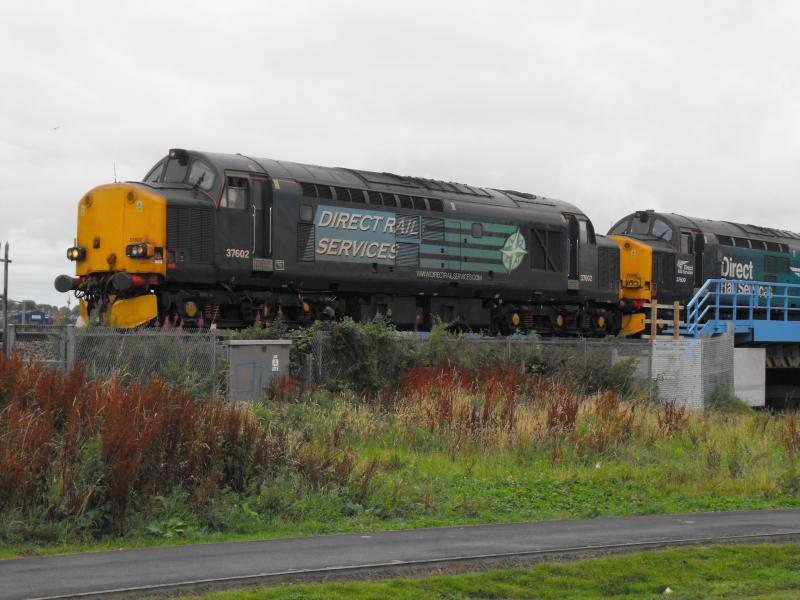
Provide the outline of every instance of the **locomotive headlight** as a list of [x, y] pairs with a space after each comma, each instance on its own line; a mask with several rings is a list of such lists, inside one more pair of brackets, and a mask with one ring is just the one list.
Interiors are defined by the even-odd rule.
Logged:
[[74, 246], [67, 249], [67, 253], [66, 253], [68, 260], [74, 261], [78, 262], [84, 260], [86, 256], [86, 249], [82, 247], [78, 246]]
[[126, 256], [137, 259], [142, 259], [150, 257], [152, 254], [152, 246], [148, 244], [139, 243], [141, 244], [131, 244], [126, 247]]

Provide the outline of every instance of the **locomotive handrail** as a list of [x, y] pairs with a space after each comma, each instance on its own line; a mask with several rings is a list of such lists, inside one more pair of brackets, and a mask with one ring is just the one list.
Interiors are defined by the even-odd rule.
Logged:
[[760, 323], [773, 323], [795, 321], [800, 325], [800, 321], [789, 318], [794, 314], [800, 314], [800, 283], [775, 282], [725, 279], [707, 279], [686, 306], [685, 334], [696, 338], [705, 333], [719, 333], [727, 330], [729, 322], [733, 324], [735, 332], [740, 333], [752, 332]]

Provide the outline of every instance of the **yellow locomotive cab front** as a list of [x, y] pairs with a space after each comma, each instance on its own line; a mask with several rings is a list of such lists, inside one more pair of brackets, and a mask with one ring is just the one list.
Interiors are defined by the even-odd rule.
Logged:
[[60, 292], [75, 289], [81, 299], [81, 313], [86, 319], [97, 310], [110, 325], [121, 327], [132, 327], [146, 323], [157, 316], [157, 297], [150, 292], [150, 287], [163, 281], [166, 271], [166, 201], [162, 196], [143, 186], [125, 183], [104, 185], [93, 189], [81, 199], [78, 205], [78, 235], [75, 245], [67, 251], [67, 257], [76, 263], [76, 277], [60, 276], [55, 285]]
[[643, 304], [651, 302], [652, 262], [652, 247], [633, 238], [617, 235], [610, 236], [620, 246], [620, 269], [621, 283], [620, 300], [627, 309], [622, 318], [622, 324], [621, 335], [628, 336], [639, 334], [645, 330], [645, 314], [642, 309]]

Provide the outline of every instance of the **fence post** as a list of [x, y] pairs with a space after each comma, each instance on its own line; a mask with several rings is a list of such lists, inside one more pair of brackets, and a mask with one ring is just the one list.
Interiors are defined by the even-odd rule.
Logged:
[[8, 339], [4, 342], [6, 346], [6, 353], [9, 357], [13, 351], [15, 343], [16, 335], [16, 324], [9, 323], [7, 327], [7, 333]]
[[318, 332], [315, 336], [315, 353], [314, 351], [317, 373], [317, 383], [321, 382], [323, 378], [322, 341], [321, 335]]
[[649, 388], [649, 399], [651, 403], [655, 402], [657, 399], [656, 395], [657, 393], [657, 379], [654, 370], [654, 356], [656, 344], [656, 339], [651, 339], [647, 345], [648, 355], [648, 370], [650, 383]]
[[304, 374], [304, 379], [307, 384], [314, 384], [314, 366], [313, 351], [308, 353], [304, 354], [305, 365]]
[[[213, 395], [215, 399], [219, 399], [219, 389], [220, 385], [219, 380], [220, 375], [218, 366], [216, 353], [217, 347], [217, 340], [213, 330], [209, 329], [206, 333], [206, 337], [211, 347], [211, 369], [213, 385], [212, 395]], [[226, 389], [228, 386], [226, 382]]]
[[65, 371], [68, 371], [72, 369], [74, 365], [76, 352], [76, 329], [74, 325], [65, 325]]
[[650, 337], [651, 335], [651, 340], [655, 340], [658, 330], [658, 304], [656, 298], [651, 298], [650, 310], [651, 326]]
[[673, 326], [673, 338], [677, 340], [680, 338], [680, 305], [677, 300], [673, 302], [673, 309], [674, 313], [673, 317], [674, 321]]

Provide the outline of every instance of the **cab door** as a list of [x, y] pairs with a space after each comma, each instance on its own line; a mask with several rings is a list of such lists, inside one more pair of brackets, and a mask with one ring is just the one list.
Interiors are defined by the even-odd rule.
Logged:
[[[697, 260], [695, 245], [695, 239], [696, 235], [694, 231], [686, 229], [681, 229], [677, 255], [676, 260], [676, 295], [684, 298], [693, 296], [693, 290], [697, 287], [697, 281], [702, 278], [702, 250], [700, 253], [700, 261]], [[698, 274], [698, 267], [700, 267], [700, 271]]]
[[272, 252], [272, 182], [266, 177], [250, 176], [250, 192], [252, 216], [253, 238], [252, 270], [256, 276], [272, 273], [273, 267], [271, 258]]
[[597, 274], [598, 254], [595, 235], [592, 225], [587, 218], [583, 216], [578, 216], [578, 245], [579, 249], [578, 264], [578, 278], [580, 282], [580, 286], [582, 290], [594, 290], [597, 286], [597, 282], [595, 278]]
[[224, 281], [231, 278], [249, 276], [252, 270], [252, 261], [255, 255], [255, 222], [256, 206], [252, 194], [259, 186], [249, 174], [228, 173], [225, 178], [225, 186], [216, 213], [215, 262], [221, 272], [220, 276]]
[[580, 252], [579, 243], [579, 224], [576, 215], [565, 215], [568, 227], [568, 276], [567, 289], [577, 291], [579, 288], [579, 278], [578, 274], [579, 266], [579, 256]]

